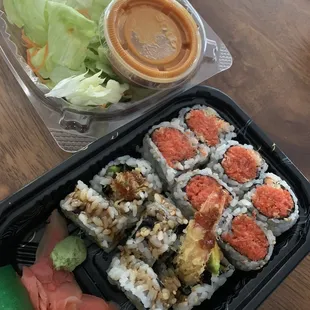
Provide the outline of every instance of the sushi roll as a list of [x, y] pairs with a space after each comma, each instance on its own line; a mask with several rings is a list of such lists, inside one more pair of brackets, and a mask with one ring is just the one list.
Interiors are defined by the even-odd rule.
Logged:
[[161, 261], [156, 262], [156, 263], [153, 268], [156, 273], [158, 276], [159, 280], [166, 289], [170, 292], [171, 300], [171, 304], [173, 305], [177, 304], [178, 299], [180, 295], [180, 291], [182, 288], [182, 284], [178, 277], [177, 277], [174, 266], [169, 262], [160, 260]]
[[240, 206], [245, 206], [252, 212], [254, 211], [258, 220], [267, 223], [269, 229], [273, 232], [275, 236], [278, 236], [292, 227], [297, 221], [299, 217], [299, 211], [297, 198], [288, 184], [279, 177], [271, 173], [267, 173], [264, 177], [263, 183], [257, 186], [243, 196], [245, 197], [239, 202]]
[[[228, 278], [234, 273], [235, 269], [223, 255], [217, 244], [216, 244], [213, 250], [207, 266], [197, 284], [191, 286], [186, 284], [180, 280], [173, 264], [162, 262], [159, 263], [154, 266], [154, 270], [158, 275], [160, 281], [174, 298], [172, 301], [172, 308], [176, 310], [189, 310], [203, 303], [206, 299], [210, 299], [216, 290], [223, 285], [224, 285]], [[217, 262], [214, 264], [219, 266], [216, 270], [213, 265], [215, 261]]]
[[163, 188], [158, 176], [154, 172], [152, 167], [146, 160], [133, 158], [127, 155], [116, 159], [117, 160], [111, 162], [96, 175], [94, 177], [90, 182], [92, 188], [112, 201], [120, 208], [127, 209], [133, 207], [137, 207], [141, 206], [148, 196], [152, 196], [156, 193], [160, 193]]
[[[208, 267], [206, 268], [200, 281], [201, 282], [191, 287], [189, 286], [183, 286], [179, 291], [177, 297], [177, 302], [174, 304], [173, 309], [178, 310], [189, 310], [196, 306], [200, 305], [202, 303], [206, 300], [211, 298], [217, 289], [224, 285], [228, 279], [228, 278], [232, 276], [235, 270], [234, 266], [230, 264], [228, 260], [224, 256], [219, 249], [220, 261], [220, 265], [219, 269], [215, 274], [212, 268]], [[211, 257], [209, 264], [210, 265], [213, 260]]]
[[220, 220], [225, 206], [225, 200], [218, 199], [220, 193], [214, 193], [208, 197], [202, 207], [203, 211], [196, 212], [194, 218], [190, 221], [182, 238], [181, 239], [181, 245], [175, 258], [176, 272], [181, 281], [187, 285], [191, 286], [198, 283], [205, 269], [214, 247], [216, 243], [216, 227]]
[[168, 251], [170, 247], [174, 244], [177, 238], [175, 231], [181, 225], [186, 225], [188, 222], [183, 216], [180, 210], [173, 205], [168, 199], [158, 194], [155, 193], [154, 202], [148, 204], [140, 221], [139, 221], [132, 237], [127, 240], [126, 244], [121, 251], [131, 254], [152, 266], [161, 255]]
[[104, 197], [88, 186], [79, 180], [73, 193], [70, 193], [65, 199], [60, 202], [60, 206], [65, 216], [69, 218], [85, 231], [88, 235], [94, 239], [101, 248], [108, 252], [114, 249], [119, 242], [124, 236], [125, 230], [134, 226], [138, 220], [143, 210], [143, 206], [138, 208], [134, 206], [125, 210], [121, 208], [116, 207], [112, 204]]
[[200, 105], [196, 105], [191, 108], [185, 108], [181, 110], [179, 116], [181, 123], [184, 128], [189, 129], [194, 133], [196, 137], [199, 141], [208, 145], [211, 149], [215, 148], [229, 140], [236, 137], [235, 128], [227, 122], [221, 118], [219, 114], [212, 108]]
[[[190, 221], [184, 233], [180, 238], [180, 245], [175, 254], [173, 259], [168, 260], [167, 267], [159, 267], [159, 277], [161, 282], [165, 283], [168, 290], [173, 292], [177, 301], [172, 308], [176, 309], [190, 309], [200, 304], [206, 299], [210, 299], [216, 289], [225, 283], [228, 277], [232, 275], [234, 271], [234, 267], [226, 260], [216, 242], [216, 235], [215, 230], [224, 208], [224, 204], [214, 204], [213, 199], [208, 198], [204, 205], [204, 213], [197, 212], [194, 219]], [[157, 270], [156, 265], [153, 269]]]
[[262, 178], [263, 173], [267, 170], [268, 166], [265, 161], [259, 153], [260, 152], [255, 151], [251, 145], [243, 145], [236, 141], [231, 140], [216, 149], [216, 151], [211, 154], [211, 158], [209, 166], [214, 172], [218, 174], [221, 179], [229, 186], [233, 188], [237, 195], [241, 196]]
[[215, 230], [217, 225], [221, 218], [224, 208], [225, 200], [215, 202], [214, 196], [219, 196], [218, 192], [209, 196], [203, 205], [203, 213], [199, 212], [195, 213], [194, 219], [190, 220], [185, 232], [181, 239], [181, 245], [174, 260], [177, 274], [181, 281], [187, 285], [192, 286], [199, 282], [202, 275], [206, 267], [212, 251], [216, 244], [216, 235]]
[[217, 229], [218, 239], [219, 244], [229, 260], [238, 269], [245, 271], [257, 270], [262, 268], [269, 261], [272, 254], [275, 243], [275, 238], [272, 231], [268, 230], [265, 223], [259, 221], [250, 213], [244, 208], [238, 208], [234, 210], [228, 209], [225, 211]]
[[212, 172], [210, 168], [206, 168], [202, 170], [195, 170], [184, 174], [180, 176], [176, 179], [176, 184], [173, 189], [173, 195], [174, 199], [184, 215], [188, 218], [192, 217], [196, 211], [200, 210], [203, 204], [212, 193], [219, 193], [219, 199], [224, 199], [225, 208], [229, 206], [235, 206], [238, 201], [235, 194], [232, 189], [219, 179], [217, 175]]
[[113, 258], [110, 266], [107, 272], [110, 283], [119, 287], [124, 292], [127, 297], [135, 306], [139, 310], [149, 309], [154, 310], [168, 310], [172, 305], [175, 299], [168, 289], [165, 288], [154, 271], [149, 265], [135, 257], [134, 255], [121, 255]]
[[207, 162], [208, 161], [209, 149], [206, 145], [200, 144], [191, 131], [185, 129], [180, 125], [180, 120], [176, 119], [171, 122], [164, 122], [151, 128], [148, 134], [144, 138], [142, 152], [144, 158], [151, 162], [156, 169], [160, 177], [164, 180], [168, 186], [172, 186], [177, 176], [183, 173]]

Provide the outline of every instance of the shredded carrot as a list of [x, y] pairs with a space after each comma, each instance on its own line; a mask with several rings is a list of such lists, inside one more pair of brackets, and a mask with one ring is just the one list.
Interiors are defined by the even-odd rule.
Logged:
[[27, 53], [27, 63], [29, 66], [33, 71], [42, 83], [45, 83], [45, 81], [41, 75], [40, 76], [39, 72], [36, 72], [36, 68], [32, 65], [31, 61], [31, 57], [29, 49], [28, 49], [26, 53]]
[[27, 58], [27, 63], [34, 72], [35, 72], [35, 67], [32, 65], [30, 52], [28, 48], [26, 52]]
[[23, 29], [22, 31], [22, 39], [26, 45], [27, 48], [31, 48], [34, 47], [39, 48], [39, 47], [36, 43], [32, 42], [25, 34]]
[[79, 9], [81, 10], [76, 10], [85, 17], [89, 19], [91, 19], [91, 18], [87, 9]]
[[[22, 30], [22, 39], [25, 44], [27, 48], [26, 54], [27, 62], [27, 63], [32, 70], [34, 72], [41, 82], [41, 83], [45, 83], [46, 82], [39, 72], [44, 66], [48, 55], [48, 45], [45, 46], [45, 50], [43, 59], [41, 64], [37, 67], [33, 66], [32, 61], [31, 63], [31, 58], [37, 55], [41, 48], [40, 46], [33, 42], [25, 35], [24, 30]], [[31, 54], [30, 52], [30, 48], [31, 49], [34, 48], [34, 50]]]

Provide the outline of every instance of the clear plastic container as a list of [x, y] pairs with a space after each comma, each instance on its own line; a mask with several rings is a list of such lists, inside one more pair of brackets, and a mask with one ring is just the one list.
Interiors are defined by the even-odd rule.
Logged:
[[184, 83], [165, 90], [143, 89], [136, 87], [132, 87], [132, 97], [130, 101], [111, 105], [108, 109], [85, 107], [75, 107], [63, 99], [54, 99], [46, 98], [45, 95], [49, 90], [45, 85], [41, 83], [26, 62], [26, 51], [21, 39], [21, 30], [8, 22], [3, 7], [3, 0], [0, 0], [0, 52], [31, 103], [42, 119], [57, 143], [64, 151], [75, 152], [86, 148], [89, 144], [149, 111], [159, 106], [164, 105], [166, 101], [222, 71], [229, 69], [232, 64], [232, 57], [225, 45], [212, 29], [199, 15], [187, 0], [178, 1], [189, 13], [195, 21], [200, 35], [202, 39], [201, 43], [202, 49], [201, 58], [199, 65]]

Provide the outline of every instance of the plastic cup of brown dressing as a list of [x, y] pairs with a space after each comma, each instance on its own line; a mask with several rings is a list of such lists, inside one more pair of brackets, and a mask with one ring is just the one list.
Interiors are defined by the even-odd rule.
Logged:
[[196, 23], [191, 15], [181, 4], [174, 0], [113, 0], [105, 12], [103, 17], [104, 23], [104, 35], [109, 51], [109, 59], [115, 71], [129, 82], [148, 88], [159, 89], [171, 88], [182, 83], [194, 73], [202, 56], [201, 37]]

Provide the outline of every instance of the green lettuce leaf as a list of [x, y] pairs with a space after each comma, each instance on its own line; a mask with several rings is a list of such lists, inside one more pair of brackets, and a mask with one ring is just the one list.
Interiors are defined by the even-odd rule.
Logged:
[[47, 41], [47, 23], [45, 15], [46, 0], [7, 0], [4, 2], [4, 6], [7, 16], [8, 20], [13, 23], [20, 27], [24, 26], [25, 35], [32, 41], [40, 46], [44, 46]]
[[49, 56], [55, 64], [62, 66], [75, 71], [79, 70], [87, 55], [87, 48], [91, 40], [96, 35], [96, 24], [82, 15], [72, 8], [63, 4], [49, 1], [47, 4], [48, 26], [48, 38]]
[[111, 2], [113, 0], [93, 0], [91, 8], [89, 10], [89, 14], [92, 20], [98, 23], [102, 14], [106, 8]]
[[99, 46], [97, 50], [98, 52], [98, 59], [96, 63], [96, 67], [97, 69], [102, 71], [109, 76], [114, 79], [117, 79], [117, 75], [115, 74], [113, 70], [110, 62], [108, 58], [108, 55], [109, 51], [107, 47]]
[[86, 73], [86, 69], [83, 63], [81, 67], [78, 71], [74, 71], [69, 69], [65, 67], [60, 66], [56, 66], [51, 72], [49, 76], [51, 81], [54, 83], [54, 86], [63, 80], [75, 75], [80, 75], [84, 73]]
[[49, 1], [61, 3], [71, 7], [77, 10], [88, 9], [92, 6], [92, 4], [93, 0], [49, 0]]
[[82, 63], [80, 69], [75, 71], [69, 69], [66, 67], [60, 66], [51, 62], [51, 58], [48, 58], [42, 67], [41, 66], [44, 61], [44, 57], [45, 51], [46, 46], [38, 50], [34, 48], [28, 50], [30, 55], [35, 54], [31, 58], [32, 69], [37, 68], [41, 68], [38, 72], [40, 76], [44, 79], [50, 79], [49, 87], [53, 87], [61, 81], [72, 76], [82, 74], [87, 72], [86, 68], [84, 63]]
[[121, 84], [113, 80], [109, 80], [103, 87], [104, 79], [100, 78], [101, 72], [100, 72], [89, 77], [85, 73], [77, 76], [73, 76], [69, 78], [63, 80], [54, 87], [46, 96], [49, 97], [62, 98], [66, 98], [71, 104], [79, 106], [105, 106], [109, 103], [118, 103], [121, 99], [125, 91], [129, 88], [127, 84]]
[[15, 1], [13, 0], [4, 0], [4, 7], [8, 21], [12, 24], [14, 24], [18, 27], [20, 28], [24, 26], [24, 23], [19, 13], [15, 7]]
[[53, 65], [47, 58], [45, 61], [46, 49], [48, 48], [45, 44], [45, 46], [39, 49], [35, 48], [28, 49], [28, 52], [30, 56], [30, 61], [32, 69], [39, 69], [38, 72], [43, 79], [48, 79], [50, 75], [49, 70]]
[[100, 71], [107, 77], [109, 77], [113, 79], [118, 79], [117, 75], [115, 74], [109, 61], [107, 57], [107, 54], [108, 50], [103, 48], [99, 43], [89, 45], [87, 52], [87, 55], [85, 61], [85, 65], [88, 70], [94, 73], [96, 73]]
[[85, 14], [85, 16], [98, 23], [99, 20], [101, 15], [112, 0], [48, 0], [51, 1], [61, 3], [71, 7]]

